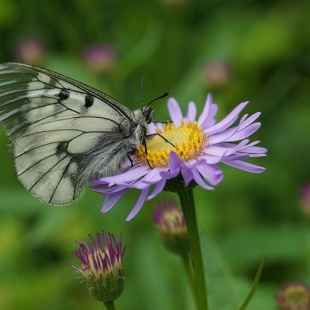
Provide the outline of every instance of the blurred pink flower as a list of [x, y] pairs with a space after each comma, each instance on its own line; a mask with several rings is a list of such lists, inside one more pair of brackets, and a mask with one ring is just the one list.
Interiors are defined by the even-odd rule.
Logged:
[[309, 287], [308, 287], [302, 283], [295, 284], [293, 283], [287, 283], [281, 290], [279, 295], [275, 297], [281, 309], [286, 310], [310, 310], [310, 292]]
[[224, 62], [222, 61], [209, 61], [202, 67], [201, 74], [201, 79], [203, 83], [204, 84], [209, 87], [216, 88], [220, 88], [226, 86], [229, 81], [230, 76], [231, 74], [229, 66]]
[[111, 46], [97, 44], [99, 45], [91, 45], [85, 48], [84, 53], [84, 58], [86, 63], [89, 67], [92, 70], [98, 73], [101, 73], [109, 71], [114, 67], [117, 59], [117, 55], [115, 49]]
[[28, 64], [35, 65], [39, 65], [41, 62], [44, 56], [44, 48], [43, 44], [40, 40], [32, 38], [33, 39], [29, 39], [22, 41], [16, 46], [15, 51], [15, 55], [16, 61]]
[[302, 188], [301, 199], [301, 206], [303, 211], [310, 215], [310, 183], [308, 183]]

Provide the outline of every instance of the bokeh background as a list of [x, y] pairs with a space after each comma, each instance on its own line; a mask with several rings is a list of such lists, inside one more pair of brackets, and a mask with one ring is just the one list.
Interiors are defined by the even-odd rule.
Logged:
[[[145, 78], [143, 100], [147, 102], [167, 91], [179, 102], [184, 112], [191, 99], [202, 109], [207, 93], [212, 92], [214, 102], [219, 104], [218, 121], [242, 101], [251, 100], [245, 113], [263, 112], [260, 118], [262, 125], [253, 138], [269, 149], [267, 157], [255, 159], [250, 162], [267, 167], [265, 173], [256, 175], [224, 166], [224, 181], [211, 192], [196, 188], [195, 192], [198, 218], [203, 240], [211, 309], [237, 309], [245, 298], [262, 257], [268, 255], [258, 290], [248, 309], [278, 309], [274, 299], [282, 285], [288, 281], [310, 283], [310, 201], [302, 198], [302, 189], [310, 180], [310, 20], [310, 1], [298, 1], [154, 0], [150, 1], [102, 0], [35, 1], [23, 0], [0, 0], [0, 62], [17, 61], [38, 65], [59, 72], [95, 87], [115, 97], [133, 109], [140, 108], [140, 79]], [[129, 192], [107, 215], [99, 213], [104, 197], [88, 190], [81, 200], [65, 207], [52, 207], [39, 202], [29, 194], [16, 179], [11, 153], [7, 153], [7, 137], [0, 132], [0, 309], [102, 309], [103, 305], [91, 299], [84, 285], [80, 285], [76, 273], [68, 264], [78, 265], [78, 261], [71, 253], [76, 249], [74, 242], [103, 230], [119, 235], [122, 231], [127, 250], [124, 261], [126, 280], [124, 293], [116, 302], [117, 309], [193, 309], [193, 304], [180, 259], [163, 249], [150, 216], [154, 203], [173, 195], [165, 193], [146, 203], [139, 214], [131, 222], [124, 222], [140, 193]], [[166, 99], [154, 103], [157, 120], [167, 120]]]

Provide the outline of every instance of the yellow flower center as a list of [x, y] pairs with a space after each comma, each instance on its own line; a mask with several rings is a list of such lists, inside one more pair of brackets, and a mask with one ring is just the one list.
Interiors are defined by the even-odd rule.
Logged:
[[136, 155], [137, 160], [149, 165], [153, 168], [156, 167], [167, 167], [169, 155], [171, 151], [177, 153], [182, 163], [189, 160], [189, 159], [197, 157], [200, 153], [208, 137], [202, 130], [202, 126], [198, 126], [197, 121], [192, 122], [190, 121], [185, 125], [182, 118], [180, 127], [178, 127], [173, 123], [164, 124], [164, 131], [157, 129], [156, 130], [159, 135], [157, 135], [147, 141], [147, 155], [145, 151], [145, 146], [141, 144]]

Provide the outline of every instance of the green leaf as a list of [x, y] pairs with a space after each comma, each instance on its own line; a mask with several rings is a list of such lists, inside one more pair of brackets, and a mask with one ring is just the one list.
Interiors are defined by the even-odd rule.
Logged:
[[266, 260], [267, 256], [264, 256], [261, 263], [255, 276], [251, 290], [248, 295], [246, 299], [242, 305], [239, 309], [239, 310], [243, 310], [247, 307], [254, 295], [256, 291], [256, 289], [258, 285], [263, 268], [265, 260]]
[[230, 269], [216, 245], [213, 241], [205, 236], [202, 231], [201, 235], [201, 245], [203, 254], [205, 274], [207, 284], [208, 292], [208, 297], [209, 309], [217, 309], [226, 310], [237, 309], [239, 302], [239, 297], [236, 290], [236, 284]]

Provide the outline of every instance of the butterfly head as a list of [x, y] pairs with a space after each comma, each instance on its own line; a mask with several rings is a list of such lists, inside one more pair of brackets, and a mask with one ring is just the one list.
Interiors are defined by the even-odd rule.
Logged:
[[152, 103], [157, 100], [162, 98], [168, 96], [168, 93], [164, 93], [164, 94], [152, 100], [145, 106], [141, 109], [141, 110], [143, 117], [147, 124], [149, 124], [154, 121], [153, 120], [154, 109], [153, 109], [150, 107], [151, 103]]
[[153, 110], [150, 106], [146, 106], [142, 108], [142, 114], [147, 124], [149, 124], [153, 121], [154, 109]]

